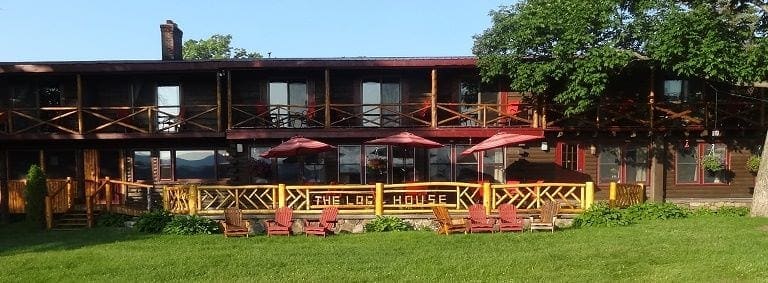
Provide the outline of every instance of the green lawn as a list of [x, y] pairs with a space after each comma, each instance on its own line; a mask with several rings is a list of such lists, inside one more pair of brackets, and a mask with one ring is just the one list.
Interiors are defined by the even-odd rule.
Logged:
[[73, 232], [17, 232], [16, 226], [0, 227], [0, 282], [79, 281], [313, 281], [561, 281], [764, 281], [768, 274], [768, 219], [716, 217], [696, 217], [690, 219], [647, 222], [627, 227], [560, 230], [553, 234], [546, 232], [515, 234], [487, 234], [439, 236], [429, 232], [399, 232], [344, 235], [322, 238], [300, 236], [278, 237], [224, 238], [220, 235], [190, 236], [148, 235], [120, 229], [97, 229]]

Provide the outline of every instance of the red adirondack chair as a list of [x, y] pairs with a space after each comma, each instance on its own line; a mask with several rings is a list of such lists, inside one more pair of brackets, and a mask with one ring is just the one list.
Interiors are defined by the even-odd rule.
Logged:
[[304, 219], [304, 231], [306, 235], [320, 235], [324, 237], [329, 233], [333, 233], [337, 222], [338, 208], [334, 206], [330, 206], [323, 209], [322, 213], [319, 219]]
[[467, 225], [469, 233], [478, 232], [494, 232], [495, 219], [487, 217], [484, 205], [480, 204], [473, 204], [469, 209], [469, 216], [467, 219]]
[[508, 231], [523, 231], [524, 225], [523, 219], [518, 216], [516, 207], [510, 204], [506, 203], [498, 206], [499, 216], [499, 232]]
[[275, 212], [275, 220], [266, 220], [265, 225], [267, 232], [267, 236], [274, 235], [286, 235], [290, 236], [291, 232], [292, 221], [292, 216], [293, 210], [289, 207], [278, 208]]

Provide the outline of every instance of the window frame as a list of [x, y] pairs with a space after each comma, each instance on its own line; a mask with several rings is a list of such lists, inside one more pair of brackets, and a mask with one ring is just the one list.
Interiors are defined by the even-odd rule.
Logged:
[[721, 143], [697, 142], [695, 145], [697, 150], [696, 157], [696, 173], [699, 176], [695, 182], [681, 182], [679, 179], [679, 148], [674, 153], [675, 159], [674, 163], [675, 173], [675, 185], [685, 185], [708, 186], [727, 186], [731, 184], [728, 179], [724, 179], [719, 182], [707, 182], [704, 174], [708, 174], [701, 164], [701, 161], [704, 155], [708, 154], [708, 149], [706, 147], [714, 145], [716, 149], [719, 147], [725, 149], [724, 158], [725, 167], [723, 171], [727, 171], [730, 170], [731, 163], [730, 152], [727, 144]]
[[[361, 126], [370, 128], [393, 127], [402, 126], [402, 120], [398, 114], [385, 114], [383, 109], [387, 108], [396, 113], [402, 113], [403, 89], [402, 79], [398, 77], [376, 77], [372, 78], [365, 78], [360, 81], [360, 110]], [[392, 103], [396, 105], [382, 106], [390, 103], [383, 103], [383, 88], [384, 84], [393, 84], [397, 84], [398, 95], [397, 103]], [[365, 94], [365, 83], [374, 83], [378, 84], [378, 103], [366, 103]], [[368, 117], [372, 117], [370, 121]], [[392, 119], [388, 117], [395, 117]]]
[[[648, 146], [640, 145], [624, 144], [626, 145], [603, 145], [598, 152], [596, 163], [597, 163], [597, 184], [608, 184], [612, 182], [634, 184], [642, 183], [643, 184], [648, 184], [650, 179], [650, 149]], [[629, 149], [646, 149], [646, 158], [645, 163], [646, 175], [644, 181], [636, 181], [628, 182], [627, 177], [628, 167], [627, 156]], [[618, 168], [618, 180], [604, 182], [601, 177], [602, 177], [601, 165], [600, 156], [602, 153], [604, 148], [614, 148], [618, 149], [618, 155], [619, 163], [617, 164]]]

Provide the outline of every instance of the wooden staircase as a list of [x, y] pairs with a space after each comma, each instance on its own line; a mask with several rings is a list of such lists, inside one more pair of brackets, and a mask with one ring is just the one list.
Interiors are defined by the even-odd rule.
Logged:
[[83, 210], [73, 210], [66, 213], [59, 214], [54, 217], [53, 226], [51, 230], [67, 231], [74, 230], [80, 230], [88, 228], [88, 221], [87, 212]]

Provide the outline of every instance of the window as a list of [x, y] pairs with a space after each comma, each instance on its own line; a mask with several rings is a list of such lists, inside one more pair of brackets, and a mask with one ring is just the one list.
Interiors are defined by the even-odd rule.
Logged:
[[177, 179], [216, 179], [215, 174], [215, 156], [213, 150], [177, 150], [175, 153], [175, 175]]
[[461, 155], [461, 152], [471, 147], [473, 145], [456, 145], [454, 149], [455, 154], [456, 158], [456, 181], [465, 182], [476, 182], [481, 179], [479, 178], [480, 172], [478, 172], [478, 157], [479, 153], [476, 153], [468, 155]]
[[711, 172], [701, 167], [700, 160], [706, 155], [714, 155], [721, 159], [725, 164], [725, 168], [729, 168], [729, 162], [726, 145], [720, 144], [713, 144], [703, 143], [678, 149], [676, 155], [676, 175], [677, 183], [682, 184], [717, 184], [726, 182], [726, 170], [722, 170], [718, 172]]
[[392, 146], [392, 183], [402, 183], [418, 181], [424, 181], [417, 177], [415, 165], [415, 149], [411, 147], [406, 147]]
[[505, 160], [504, 152], [504, 148], [495, 148], [497, 149], [492, 149], [482, 152], [483, 158], [483, 174], [481, 175], [481, 179], [492, 183], [501, 183], [505, 182], [504, 170]]
[[477, 83], [467, 82], [460, 82], [460, 100], [461, 104], [459, 108], [460, 113], [466, 116], [461, 121], [461, 126], [478, 126], [477, 120], [478, 118], [479, 87]]
[[361, 158], [361, 146], [355, 145], [338, 145], [339, 175], [338, 180], [340, 184], [357, 184], [362, 183]]
[[153, 180], [152, 171], [152, 158], [151, 151], [134, 151], [132, 161], [133, 159], [133, 181], [138, 181], [140, 180], [149, 181]]
[[688, 82], [684, 80], [664, 80], [664, 95], [668, 101], [673, 102], [683, 102], [687, 101], [688, 95]]
[[387, 183], [388, 177], [387, 179], [388, 173], [389, 161], [388, 146], [365, 145], [364, 147], [365, 153], [365, 183], [370, 184], [379, 182], [383, 183]]
[[399, 117], [400, 109], [400, 85], [398, 80], [368, 80], [362, 82], [362, 114], [363, 120], [362, 125], [368, 127], [391, 127], [400, 125]]
[[563, 168], [565, 169], [582, 172], [584, 165], [584, 153], [583, 149], [576, 144], [558, 143], [556, 150], [555, 157], [555, 162]]
[[250, 154], [250, 160], [252, 164], [250, 166], [251, 170], [249, 173], [252, 182], [256, 184], [264, 184], [271, 183], [273, 178], [272, 169], [272, 159], [268, 158], [264, 158], [259, 155], [269, 150], [269, 147], [259, 146], [251, 147]]
[[158, 108], [157, 119], [157, 129], [161, 132], [178, 132], [178, 118], [180, 114], [180, 86], [157, 86], [157, 99], [156, 104]]
[[277, 81], [269, 83], [269, 93], [270, 113], [274, 122], [277, 127], [301, 127], [306, 125], [305, 117], [308, 104], [308, 99], [307, 84], [304, 82], [281, 82]]
[[316, 154], [304, 156], [304, 166], [302, 174], [303, 183], [318, 184], [324, 184], [328, 182], [327, 178], [326, 161], [326, 153], [319, 153]]
[[159, 153], [159, 180], [173, 180], [172, 156], [170, 150], [160, 150]]
[[648, 179], [648, 149], [645, 147], [632, 146], [620, 147], [609, 147], [601, 147], [598, 159], [598, 176], [599, 183], [607, 183], [612, 182], [629, 183], [633, 184], [638, 183], [645, 183]]
[[445, 147], [429, 149], [428, 151], [429, 161], [429, 181], [452, 181], [451, 166], [451, 146], [443, 146]]
[[68, 177], [76, 178], [76, 155], [75, 151], [45, 151], [45, 169], [46, 177], [50, 179], [65, 179]]
[[229, 172], [231, 168], [229, 152], [226, 150], [216, 150], [216, 167], [217, 165], [216, 171], [218, 179], [227, 179], [229, 176]]

